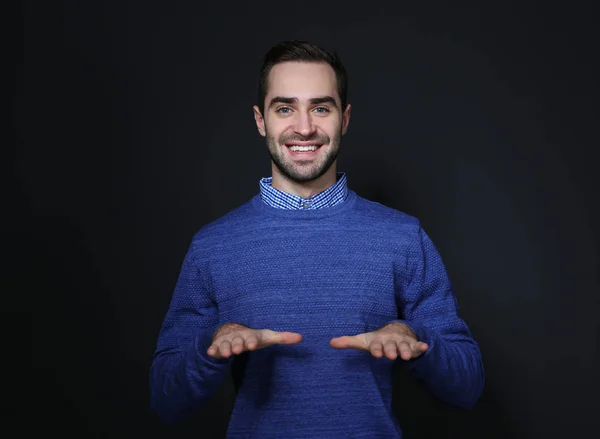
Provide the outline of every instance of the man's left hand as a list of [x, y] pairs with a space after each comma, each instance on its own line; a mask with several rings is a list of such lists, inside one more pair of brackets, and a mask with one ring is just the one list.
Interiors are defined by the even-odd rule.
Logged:
[[398, 322], [393, 322], [373, 332], [364, 333], [353, 336], [344, 336], [332, 339], [329, 344], [334, 348], [339, 349], [356, 349], [369, 352], [376, 358], [380, 358], [385, 355], [388, 359], [393, 360], [399, 357], [404, 360], [408, 360], [418, 357], [430, 347], [426, 343], [418, 341], [415, 333], [405, 324]]

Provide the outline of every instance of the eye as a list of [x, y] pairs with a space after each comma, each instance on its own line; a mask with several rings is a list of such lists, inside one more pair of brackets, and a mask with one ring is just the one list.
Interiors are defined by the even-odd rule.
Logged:
[[290, 114], [288, 113], [292, 110], [288, 107], [281, 107], [276, 110], [276, 113], [283, 114]]
[[330, 112], [330, 110], [326, 107], [320, 106], [322, 107], [316, 107], [315, 110], [318, 113], [325, 114]]

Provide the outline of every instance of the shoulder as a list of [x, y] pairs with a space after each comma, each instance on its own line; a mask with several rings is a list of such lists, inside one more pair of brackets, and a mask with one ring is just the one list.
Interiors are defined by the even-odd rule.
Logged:
[[423, 228], [421, 221], [418, 217], [414, 216], [395, 208], [359, 196], [357, 199], [357, 211], [361, 222], [366, 224], [371, 232], [383, 237], [392, 245], [399, 245], [402, 249], [411, 251], [420, 254], [424, 251], [436, 250], [431, 240]]
[[251, 205], [252, 199], [248, 201], [218, 218], [202, 226], [193, 236], [191, 245], [192, 250], [205, 249], [209, 249], [229, 238], [234, 230], [240, 230], [242, 226], [248, 224], [254, 212]]
[[357, 213], [365, 220], [375, 221], [385, 225], [400, 227], [417, 230], [421, 227], [420, 220], [416, 217], [411, 215], [400, 210], [375, 201], [369, 200], [361, 196], [357, 195], [356, 208]]

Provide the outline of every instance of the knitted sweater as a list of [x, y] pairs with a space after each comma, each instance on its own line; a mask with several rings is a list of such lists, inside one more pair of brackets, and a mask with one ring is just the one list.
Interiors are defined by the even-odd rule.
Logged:
[[[159, 337], [150, 373], [151, 406], [165, 422], [175, 422], [201, 408], [214, 393], [234, 362], [244, 361], [244, 370], [227, 431], [227, 438], [370, 438], [401, 438], [401, 430], [391, 408], [393, 363], [404, 362], [413, 376], [441, 400], [466, 408], [472, 407], [482, 394], [484, 375], [480, 352], [465, 322], [459, 317], [457, 303], [441, 258], [417, 219], [401, 212], [367, 200], [350, 190], [346, 201], [331, 208], [312, 210], [280, 210], [264, 204], [258, 196], [203, 228], [194, 236], [185, 258]], [[370, 353], [352, 349], [336, 350], [329, 345], [331, 338], [373, 331], [392, 321], [406, 322], [430, 349], [413, 360], [374, 358]], [[226, 322], [236, 322], [252, 328], [301, 333], [303, 340], [296, 345], [275, 345], [218, 361], [206, 353], [216, 328]]]

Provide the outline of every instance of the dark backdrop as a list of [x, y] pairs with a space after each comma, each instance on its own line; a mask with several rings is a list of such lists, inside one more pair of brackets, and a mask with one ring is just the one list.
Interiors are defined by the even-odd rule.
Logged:
[[349, 71], [352, 118], [337, 168], [348, 173], [350, 187], [365, 197], [419, 217], [444, 258], [464, 316], [482, 349], [487, 377], [486, 393], [473, 411], [461, 411], [435, 401], [398, 369], [393, 406], [408, 438], [590, 438], [598, 432], [598, 265], [599, 215], [597, 189], [598, 101], [596, 22], [591, 5], [572, 3], [557, 8], [501, 5], [470, 8], [408, 2], [385, 7], [370, 3], [260, 3], [211, 5], [201, 2], [82, 2], [25, 4], [25, 48], [17, 67], [16, 125], [18, 138], [14, 172], [18, 185], [16, 223], [9, 229], [16, 242], [9, 267], [18, 326], [9, 327], [9, 336], [31, 333], [32, 368], [20, 382], [12, 404], [25, 428], [93, 438], [223, 437], [234, 397], [229, 379], [199, 416], [173, 428], [162, 425], [149, 410], [148, 373], [156, 340], [186, 249], [195, 231], [246, 201], [258, 192], [258, 179], [271, 174], [264, 139], [257, 134], [252, 114], [261, 57], [272, 44], [284, 39], [309, 39], [338, 51]]

